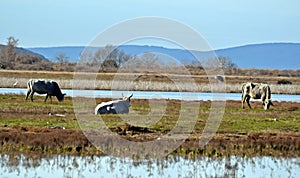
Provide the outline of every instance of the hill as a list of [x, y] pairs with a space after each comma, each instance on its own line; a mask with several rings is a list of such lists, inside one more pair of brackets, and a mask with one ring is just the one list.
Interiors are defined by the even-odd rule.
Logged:
[[222, 56], [228, 57], [241, 68], [247, 68], [270, 69], [289, 69], [300, 70], [300, 43], [267, 43], [265, 44], [256, 44], [230, 48], [224, 49], [216, 50], [216, 54]]
[[[19, 47], [18, 47], [16, 48], [15, 48], [17, 55], [28, 55], [37, 57], [43, 60], [44, 60], [48, 61], [49, 60], [40, 53], [38, 51], [37, 53], [31, 50]], [[0, 54], [3, 54], [4, 53], [6, 49], [6, 45], [1, 45], [0, 43]]]
[[[241, 68], [271, 69], [291, 69], [296, 70], [300, 69], [300, 43], [267, 43], [263, 44], [256, 44], [215, 50], [216, 55], [221, 56], [228, 57], [232, 62], [236, 64]], [[187, 62], [191, 62], [195, 59], [191, 53], [187, 50], [179, 49], [171, 49], [162, 47], [154, 46], [146, 46], [128, 45], [117, 47], [122, 50], [127, 54], [132, 55], [137, 55], [146, 52], [151, 52], [162, 53], [173, 57], [185, 63]], [[74, 47], [71, 46], [67, 47], [59, 47], [37, 48], [29, 48], [27, 49], [44, 56], [50, 60], [55, 62], [55, 57], [59, 54], [63, 53], [70, 58], [70, 61], [75, 62], [77, 61], [81, 53], [85, 48], [84, 46], [78, 46]], [[198, 53], [202, 53], [204, 52], [194, 51], [192, 52]]]
[[14, 51], [6, 52], [9, 51], [6, 45], [0, 45], [0, 68], [3, 69], [17, 69], [22, 70], [26, 69], [31, 70], [38, 70], [51, 69], [50, 64], [52, 63], [42, 55], [23, 48], [19, 48], [19, 47], [14, 48]]

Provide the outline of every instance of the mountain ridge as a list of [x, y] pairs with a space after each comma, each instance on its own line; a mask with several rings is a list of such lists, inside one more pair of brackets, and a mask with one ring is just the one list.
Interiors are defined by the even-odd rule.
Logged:
[[[273, 43], [251, 44], [239, 46], [220, 49], [214, 51], [217, 56], [223, 56], [228, 58], [240, 68], [246, 68], [269, 69], [285, 69], [300, 70], [300, 43], [291, 43], [275, 42]], [[191, 52], [199, 53], [199, 51], [190, 51], [182, 49], [178, 49], [162, 47], [158, 46], [138, 45], [122, 45], [117, 48], [122, 50], [127, 54], [131, 55], [135, 55], [140, 54], [146, 52], [152, 52], [163, 53], [171, 56], [183, 62], [192, 62], [195, 58]], [[75, 62], [77, 61], [81, 53], [85, 48], [85, 46], [61, 46], [57, 47], [49, 47], [31, 48], [27, 48], [27, 49], [40, 54], [44, 56], [50, 60], [50, 61], [54, 61], [56, 56], [61, 53], [63, 53], [70, 58], [70, 61]]]

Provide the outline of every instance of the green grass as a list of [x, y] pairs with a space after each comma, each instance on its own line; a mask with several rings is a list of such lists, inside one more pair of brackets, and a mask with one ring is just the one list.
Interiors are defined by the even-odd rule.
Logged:
[[[1, 111], [0, 119], [0, 124], [1, 126], [5, 125], [10, 126], [40, 126], [44, 127], [57, 126], [57, 125], [69, 128], [75, 129], [79, 128], [77, 121], [76, 123], [76, 118], [73, 112], [73, 108], [72, 103], [70, 98], [66, 98], [66, 102], [58, 102], [55, 97], [51, 104], [49, 99], [45, 104], [44, 99], [46, 97], [34, 96], [34, 102], [28, 101], [26, 102], [24, 96], [10, 95], [0, 95], [0, 113]], [[51, 111], [52, 115], [47, 114]]]
[[[71, 129], [80, 129], [78, 121], [74, 113], [72, 99], [68, 98], [63, 102], [58, 102], [54, 97], [52, 104], [50, 101], [44, 102], [44, 96], [34, 96], [34, 102], [28, 101], [26, 103], [24, 96], [10, 95], [0, 95], [0, 126], [6, 125], [9, 126], [36, 126], [40, 127], [57, 126], [62, 126]], [[297, 108], [293, 110], [288, 110], [284, 108], [274, 108], [266, 112], [262, 108], [246, 109], [241, 109], [239, 101], [233, 106], [227, 106], [219, 128], [217, 132], [224, 133], [237, 133], [258, 132], [267, 133], [290, 132], [300, 132], [300, 108], [300, 103], [294, 103], [293, 107]], [[147, 100], [133, 100], [131, 106], [131, 113], [119, 116], [110, 114], [101, 116], [93, 116], [93, 105], [91, 109], [85, 113], [91, 115], [96, 120], [80, 120], [80, 125], [86, 128], [98, 128], [97, 123], [101, 118], [104, 121], [107, 127], [111, 128], [122, 127], [125, 122], [134, 123], [139, 125], [148, 127], [150, 129], [165, 132], [169, 131], [176, 126], [179, 120], [179, 115], [181, 107], [179, 101], [167, 101], [167, 106], [165, 107], [158, 105], [151, 109]], [[194, 128], [196, 132], [202, 132], [208, 118], [210, 110], [210, 103], [200, 104], [198, 119]], [[190, 119], [194, 116], [187, 113], [197, 108], [191, 105], [184, 114], [181, 125], [189, 127]], [[63, 115], [63, 117], [57, 116], [55, 114]], [[160, 113], [161, 109], [166, 112]], [[54, 113], [51, 116], [47, 113]]]
[[272, 109], [268, 111], [261, 109], [252, 109], [230, 108], [226, 108], [226, 113], [223, 118], [220, 126], [218, 132], [246, 132], [250, 131], [267, 133], [290, 132], [300, 132], [300, 110], [291, 111], [285, 110], [278, 110]]

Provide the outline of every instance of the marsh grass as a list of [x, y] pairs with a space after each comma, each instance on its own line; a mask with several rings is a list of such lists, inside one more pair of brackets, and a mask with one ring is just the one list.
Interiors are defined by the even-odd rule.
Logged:
[[[71, 98], [66, 97], [65, 102], [58, 102], [55, 98], [51, 104], [50, 101], [44, 102], [44, 96], [34, 96], [34, 102], [28, 101], [26, 103], [24, 96], [10, 95], [0, 95], [0, 109], [1, 115], [0, 125], [4, 125], [13, 126], [17, 125], [20, 126], [36, 126], [49, 127], [58, 125], [63, 126], [69, 128], [79, 128], [74, 114], [73, 109], [71, 102]], [[57, 117], [56, 114], [60, 114]], [[59, 116], [63, 116], [64, 117], [59, 117]]]
[[[131, 105], [131, 113], [120, 116], [111, 114], [94, 117], [92, 109], [84, 111], [84, 115], [88, 114], [94, 118], [94, 120], [80, 120], [83, 124], [79, 123], [74, 113], [72, 99], [67, 97], [64, 102], [43, 103], [44, 97], [37, 96], [34, 102], [25, 102], [24, 96], [10, 95], [0, 95], [0, 120], [2, 144], [0, 146], [1, 150], [7, 152], [15, 150], [21, 150], [29, 152], [37, 152], [57, 154], [66, 153], [72, 154], [85, 153], [103, 153], [92, 146], [82, 134], [81, 129], [88, 131], [94, 129], [100, 129], [98, 123], [101, 118], [112, 132], [116, 132], [118, 127], [124, 127], [125, 122], [134, 123], [138, 123], [146, 125], [149, 132], [130, 132], [125, 135], [119, 135], [125, 139], [140, 141], [152, 140], [168, 133], [178, 122], [179, 114], [181, 109], [181, 101], [175, 100], [167, 100], [166, 105], [165, 112], [161, 113], [151, 113], [152, 109], [149, 101], [145, 100], [133, 99]], [[199, 101], [199, 113], [196, 124], [187, 142], [173, 152], [172, 154], [194, 157], [205, 155], [211, 157], [220, 157], [234, 155], [291, 155], [300, 153], [300, 141], [297, 137], [288, 135], [296, 134], [300, 132], [300, 103], [281, 102], [283, 103], [273, 102], [277, 106], [268, 111], [264, 111], [259, 103], [253, 103], [253, 109], [241, 109], [241, 104], [237, 101], [228, 101], [225, 109], [225, 113], [217, 133], [211, 142], [204, 149], [197, 146], [199, 139], [207, 121], [210, 111], [211, 101]], [[189, 127], [189, 117], [188, 115], [182, 123], [187, 125], [182, 128], [182, 132], [178, 133], [174, 137], [180, 137], [180, 134], [185, 134], [185, 129]], [[51, 126], [62, 126], [67, 129], [63, 132], [59, 130], [47, 130]], [[95, 135], [95, 139], [110, 139], [109, 136]], [[10, 129], [15, 128], [16, 132], [8, 132], [4, 129]], [[98, 103], [108, 99], [96, 99]], [[54, 116], [61, 113], [64, 117]], [[150, 120], [150, 124], [144, 123]], [[193, 106], [186, 109], [193, 109]], [[42, 137], [43, 133], [47, 138]], [[53, 113], [50, 117], [49, 112]], [[86, 103], [80, 103], [84, 106]], [[94, 99], [86, 99], [90, 101]]]
[[[228, 101], [222, 121], [218, 131], [222, 133], [225, 132], [235, 133], [252, 131], [257, 132], [287, 132], [291, 131], [296, 132], [300, 132], [300, 103], [278, 102], [274, 102], [275, 106], [268, 111], [264, 111], [261, 107], [260, 103], [256, 102], [252, 103], [253, 109], [242, 109], [239, 101]], [[10, 95], [0, 95], [0, 125], [5, 125], [12, 126], [16, 125], [23, 126], [53, 126], [57, 125], [72, 129], [78, 129], [79, 127], [77, 119], [74, 113], [72, 99], [67, 96], [64, 102], [59, 102], [54, 99], [52, 103], [48, 102], [44, 103], [44, 96], [35, 96], [34, 102], [28, 101], [26, 103], [24, 96]], [[181, 102], [176, 100], [167, 100], [165, 108], [158, 105], [155, 113], [147, 100], [133, 99], [131, 103], [131, 113], [119, 116], [110, 114], [94, 118], [103, 120], [109, 128], [122, 127], [125, 122], [138, 124], [146, 126], [150, 129], [163, 132], [167, 132], [177, 124], [181, 107]], [[196, 132], [202, 132], [208, 118], [211, 109], [209, 101], [199, 101], [199, 113], [197, 122], [194, 128]], [[88, 114], [93, 115], [93, 110], [94, 106], [89, 106], [90, 110], [84, 111]], [[97, 102], [106, 101], [105, 99], [97, 99]], [[189, 122], [188, 114], [184, 119]], [[163, 112], [159, 112], [160, 106]], [[94, 99], [87, 99], [92, 101]], [[188, 108], [192, 110], [195, 108]]]
[[[186, 92], [184, 91], [193, 92], [212, 92], [212, 89], [215, 92], [240, 93], [241, 93], [241, 87], [242, 83], [232, 84], [234, 83], [226, 83], [226, 85], [215, 83], [213, 89], [211, 88], [211, 84], [207, 83], [197, 83], [191, 84], [183, 81], [175, 83], [170, 82], [152, 81], [128, 81], [114, 80], [116, 81], [108, 80], [98, 80], [78, 79], [74, 80], [58, 79], [52, 79], [57, 81], [62, 89], [82, 89], [87, 90], [91, 89], [102, 90], [116, 90], [147, 91], [177, 91]], [[27, 88], [27, 83], [29, 79], [25, 78], [12, 78], [0, 77], [0, 87], [17, 88]], [[277, 94], [300, 94], [300, 85], [277, 85], [273, 84], [269, 86], [271, 87], [272, 93]], [[24, 95], [24, 93], [20, 93]], [[15, 85], [13, 84], [18, 83]], [[226, 86], [226, 88], [223, 87]]]

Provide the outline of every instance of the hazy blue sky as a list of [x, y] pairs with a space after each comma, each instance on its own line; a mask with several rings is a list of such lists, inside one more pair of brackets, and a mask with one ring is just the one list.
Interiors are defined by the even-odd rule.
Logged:
[[300, 42], [300, 0], [187, 0], [121, 0], [26, 0], [2, 0], [0, 3], [0, 20], [1, 24], [0, 33], [0, 43], [5, 44], [8, 36], [13, 36], [19, 40], [19, 46], [28, 47], [53, 46], [80, 45], [86, 45], [98, 34], [113, 25], [126, 20], [139, 17], [149, 16], [164, 17], [176, 20], [189, 26], [199, 32], [208, 42], [212, 47], [216, 49], [255, 43], [276, 42]]

